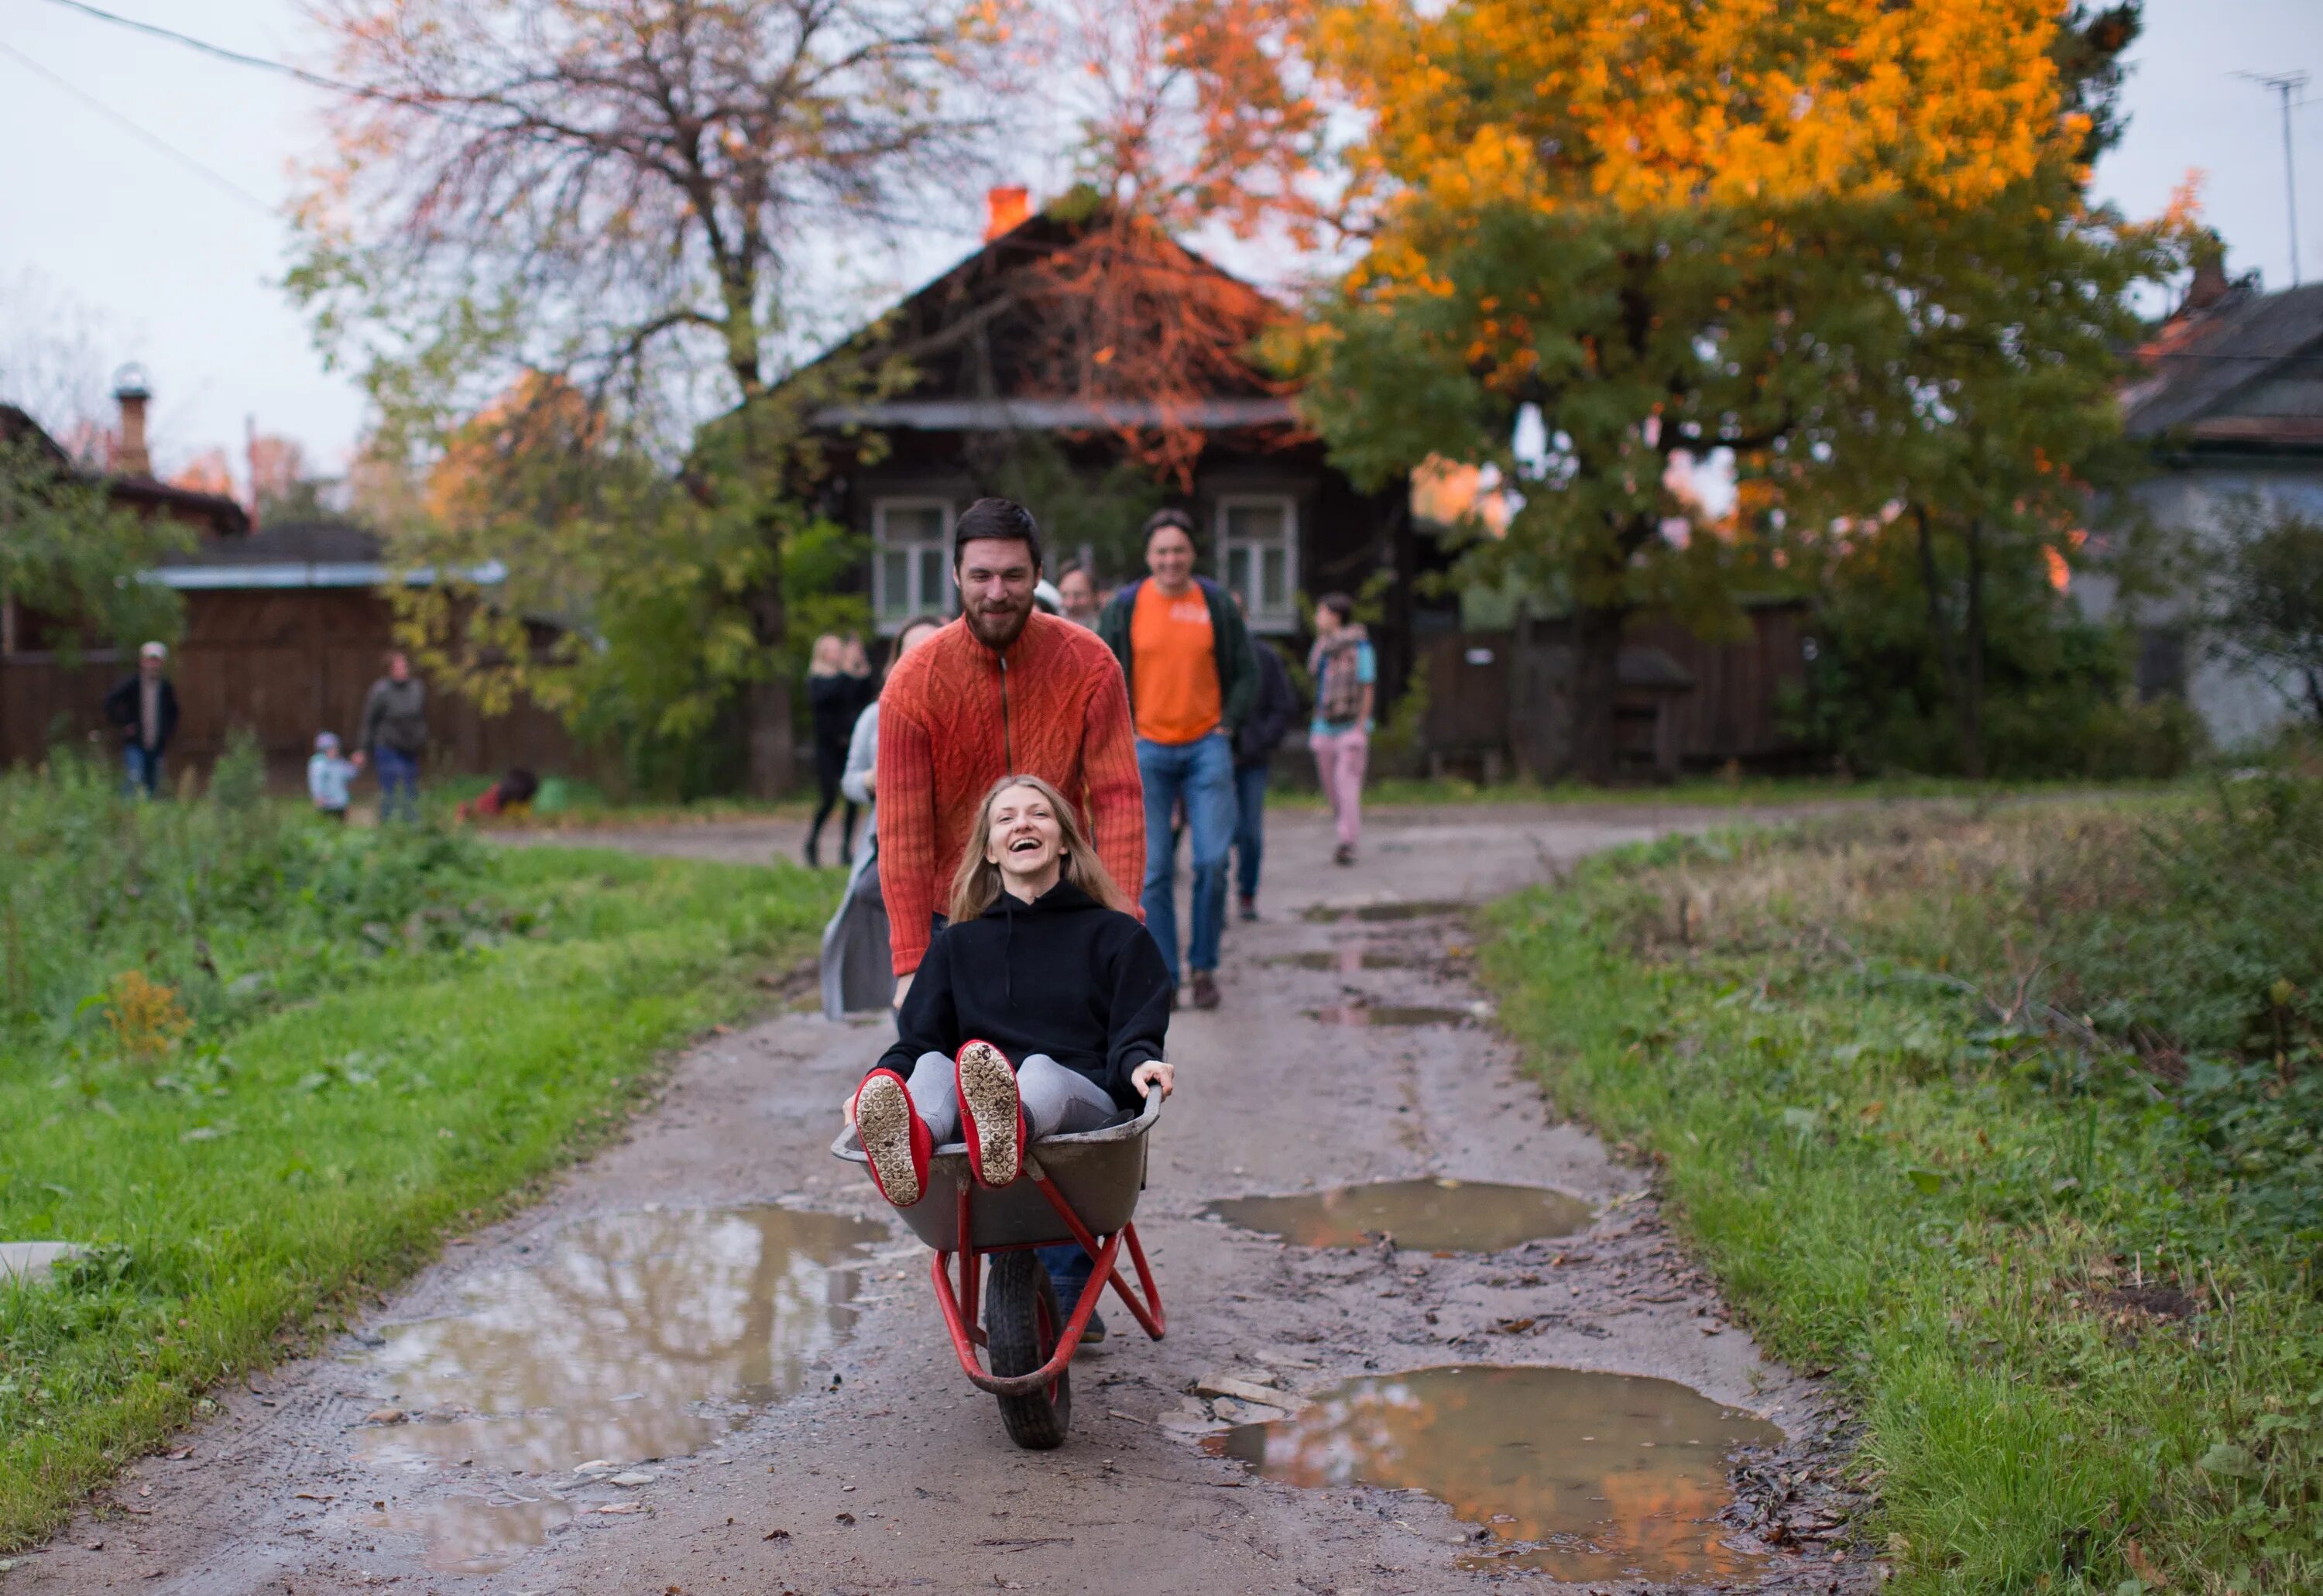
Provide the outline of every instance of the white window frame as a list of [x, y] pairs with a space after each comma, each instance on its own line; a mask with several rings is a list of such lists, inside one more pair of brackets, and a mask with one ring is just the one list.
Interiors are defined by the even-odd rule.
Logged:
[[[1236, 546], [1256, 548], [1265, 546], [1253, 540], [1233, 538], [1228, 534], [1232, 509], [1264, 508], [1280, 510], [1283, 530], [1281, 543], [1285, 552], [1285, 609], [1272, 611], [1262, 610], [1255, 592], [1243, 594], [1251, 630], [1272, 635], [1295, 634], [1301, 626], [1299, 613], [1300, 534], [1298, 498], [1289, 493], [1251, 493], [1220, 495], [1215, 505], [1213, 542], [1217, 554], [1216, 572], [1222, 585], [1226, 584], [1232, 568], [1230, 550]], [[1260, 569], [1253, 560], [1253, 574]]]
[[[941, 496], [907, 495], [879, 497], [873, 504], [872, 604], [877, 632], [893, 637], [910, 618], [929, 612], [949, 618], [959, 609], [949, 555], [956, 514], [953, 501]], [[941, 518], [940, 557], [941, 592], [932, 597], [918, 591], [921, 562], [917, 557], [907, 562], [905, 601], [890, 607], [887, 592], [886, 555], [898, 549], [923, 550], [931, 545], [918, 537], [903, 544], [890, 539], [887, 518], [894, 512], [936, 509]]]

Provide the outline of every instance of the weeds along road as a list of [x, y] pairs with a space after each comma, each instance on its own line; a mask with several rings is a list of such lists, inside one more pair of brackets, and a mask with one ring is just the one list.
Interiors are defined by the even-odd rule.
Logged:
[[[223, 1394], [220, 1417], [127, 1470], [106, 1500], [0, 1579], [5, 1596], [107, 1590], [295, 1595], [380, 1586], [462, 1591], [1436, 1591], [1502, 1578], [1557, 1521], [1493, 1513], [1508, 1483], [1487, 1411], [1419, 1415], [1442, 1460], [1437, 1496], [1337, 1479], [1331, 1435], [1311, 1435], [1313, 1486], [1256, 1477], [1215, 1439], [1221, 1419], [1265, 1416], [1196, 1392], [1222, 1374], [1299, 1406], [1345, 1380], [1449, 1364], [1554, 1365], [1672, 1380], [1781, 1428], [1795, 1456], [1815, 1453], [1814, 1391], [1759, 1357], [1664, 1236], [1643, 1179], [1575, 1126], [1556, 1124], [1476, 1005], [1463, 919], [1411, 906], [1489, 901], [1598, 848], [1751, 816], [1611, 805], [1409, 810], [1374, 816], [1360, 866], [1334, 868], [1327, 819], [1298, 809], [1272, 814], [1262, 922], [1228, 928], [1221, 1009], [1172, 1022], [1180, 1090], [1159, 1124], [1139, 1220], [1170, 1310], [1169, 1338], [1149, 1344], [1115, 1304], [1112, 1341], [1075, 1362], [1072, 1435], [1057, 1453], [1019, 1453], [955, 1364], [931, 1295], [925, 1259], [857, 1169], [829, 1156], [840, 1102], [883, 1043], [886, 1027], [786, 1012], [693, 1050], [626, 1140], [567, 1176], [538, 1206], [461, 1243], [329, 1352]], [[1585, 1230], [1495, 1253], [1292, 1247], [1203, 1214], [1214, 1200], [1420, 1178], [1556, 1188], [1590, 1205]], [[1668, 1588], [1859, 1589], [1872, 1568], [1795, 1555], [1747, 1559], [1699, 1524], [1724, 1493], [1722, 1464], [1700, 1453], [1690, 1474], [1639, 1473], [1593, 1510], [1690, 1539]], [[795, 828], [660, 829], [641, 844], [764, 860]], [[1618, 1582], [1624, 1555], [1546, 1562], [1549, 1575]], [[1355, 1408], [1405, 1399], [1375, 1380]]]

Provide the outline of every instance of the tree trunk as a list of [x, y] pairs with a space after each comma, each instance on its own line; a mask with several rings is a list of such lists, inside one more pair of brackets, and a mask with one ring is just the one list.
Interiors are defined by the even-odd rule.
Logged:
[[1971, 518], [1967, 531], [1968, 576], [1964, 648], [1963, 692], [1959, 708], [1965, 774], [1973, 780], [1986, 776], [1986, 757], [1981, 737], [1981, 703], [1985, 659], [1984, 567], [1981, 518]]
[[724, 271], [730, 364], [743, 396], [739, 417], [743, 464], [767, 555], [766, 569], [748, 600], [754, 638], [769, 673], [748, 685], [746, 694], [747, 792], [751, 798], [768, 801], [787, 795], [795, 785], [794, 731], [784, 652], [787, 620], [783, 566], [784, 527], [771, 505], [785, 486], [780, 480], [780, 459], [764, 408], [765, 391], [758, 362], [757, 326], [748, 272]]
[[[1955, 637], [1942, 600], [1942, 581], [1934, 550], [1932, 518], [1924, 506], [1914, 505], [1917, 550], [1931, 642], [1936, 652], [1953, 711], [1964, 773], [1975, 779], [1982, 775], [1982, 753], [1974, 705], [1980, 695], [1978, 685], [1970, 681], [1972, 672]], [[1980, 551], [1971, 539], [1972, 576], [1969, 601], [1971, 628], [1981, 628]], [[1980, 645], [1973, 674], [1980, 676]]]
[[749, 600], [754, 639], [769, 666], [771, 674], [748, 684], [744, 703], [748, 742], [747, 792], [752, 799], [771, 800], [787, 795], [796, 784], [795, 739], [789, 681], [785, 664], [785, 607], [780, 569], [780, 532], [776, 518], [768, 517], [765, 534], [771, 545], [773, 568]]
[[1567, 757], [1570, 772], [1594, 784], [1611, 785], [1619, 773], [1619, 753], [1615, 703], [1618, 688], [1619, 655], [1626, 617], [1625, 606], [1583, 606], [1575, 610], [1573, 637], [1573, 665], [1568, 685], [1572, 719], [1572, 740]]

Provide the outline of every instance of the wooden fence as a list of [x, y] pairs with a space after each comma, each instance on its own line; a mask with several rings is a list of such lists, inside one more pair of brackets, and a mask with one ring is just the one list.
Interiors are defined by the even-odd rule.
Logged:
[[[1777, 768], [1800, 762], [1808, 751], [1782, 728], [1785, 690], [1803, 686], [1810, 615], [1803, 601], [1754, 605], [1747, 612], [1749, 634], [1740, 640], [1704, 640], [1666, 619], [1635, 619], [1624, 631], [1622, 688], [1615, 707], [1624, 767], [1638, 775], [1667, 777], [1681, 769], [1712, 769], [1732, 763], [1753, 768]], [[1517, 630], [1440, 634], [1426, 648], [1428, 702], [1422, 739], [1432, 766], [1493, 777], [1510, 769], [1538, 777], [1552, 775], [1568, 741], [1570, 711], [1560, 686], [1570, 664], [1568, 629], [1556, 621], [1528, 621]]]
[[[172, 772], [208, 767], [238, 726], [254, 733], [266, 759], [270, 785], [298, 789], [317, 731], [331, 729], [352, 749], [367, 687], [381, 675], [391, 623], [387, 601], [373, 590], [344, 588], [196, 592], [188, 594], [187, 634], [170, 664], [182, 718], [169, 753]], [[104, 695], [135, 667], [133, 655], [92, 649], [75, 665], [46, 653], [0, 656], [0, 765], [36, 760], [59, 741], [93, 746], [110, 757], [118, 741], [101, 713]], [[496, 774], [514, 766], [601, 781], [609, 771], [604, 757], [578, 746], [554, 716], [527, 703], [502, 716], [485, 716], [472, 703], [445, 692], [430, 694], [428, 771], [434, 775]]]

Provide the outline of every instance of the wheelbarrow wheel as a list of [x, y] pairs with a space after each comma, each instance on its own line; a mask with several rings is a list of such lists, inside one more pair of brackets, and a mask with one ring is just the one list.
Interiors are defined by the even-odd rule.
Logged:
[[[991, 1255], [986, 1298], [986, 1329], [991, 1370], [996, 1376], [1015, 1377], [1036, 1371], [1054, 1354], [1062, 1321], [1049, 1273], [1033, 1252], [1018, 1251]], [[1046, 1450], [1061, 1446], [1070, 1422], [1070, 1371], [1066, 1369], [1044, 1390], [1022, 1397], [997, 1397], [1005, 1428], [1014, 1443], [1025, 1449]]]

